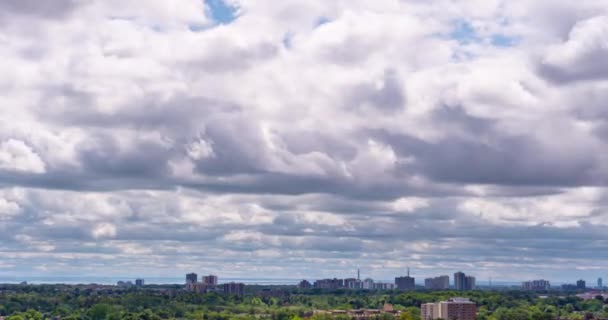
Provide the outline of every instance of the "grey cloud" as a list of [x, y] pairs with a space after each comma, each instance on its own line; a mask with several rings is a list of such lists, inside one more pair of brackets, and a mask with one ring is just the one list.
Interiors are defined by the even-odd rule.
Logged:
[[82, 146], [79, 151], [81, 162], [84, 166], [86, 171], [101, 175], [106, 175], [124, 177], [145, 177], [150, 179], [154, 177], [161, 177], [167, 174], [168, 170], [168, 161], [171, 154], [171, 150], [155, 142], [149, 141], [139, 141], [132, 146], [127, 150], [121, 150], [116, 138], [112, 136], [102, 135], [88, 140], [86, 145]]
[[79, 5], [78, 1], [72, 0], [41, 1], [34, 0], [7, 0], [0, 2], [0, 16], [12, 13], [27, 15], [44, 18], [61, 18], [65, 16], [75, 9]]
[[108, 129], [121, 128], [152, 131], [157, 130], [170, 133], [173, 138], [183, 139], [199, 132], [207, 121], [221, 121], [223, 117], [239, 112], [243, 108], [232, 103], [203, 97], [193, 97], [176, 94], [168, 99], [152, 94], [131, 101], [112, 112], [102, 112], [95, 103], [95, 94], [75, 88], [73, 85], [55, 86], [47, 89], [35, 111], [41, 121], [51, 121], [58, 124], [97, 129], [110, 128]]
[[[185, 69], [187, 74], [195, 70], [194, 75], [201, 72], [208, 73], [214, 73], [243, 71], [251, 67], [255, 64], [263, 63], [277, 55], [278, 51], [278, 45], [272, 43], [264, 42], [251, 45], [246, 47], [238, 44], [229, 42], [220, 36], [210, 41], [210, 47], [203, 51], [200, 57], [196, 57], [183, 62], [187, 68]], [[213, 50], [208, 49], [213, 48]]]
[[608, 16], [598, 16], [587, 20], [579, 21], [572, 29], [568, 40], [562, 44], [551, 49], [539, 66], [541, 74], [553, 81], [561, 83], [567, 83], [575, 81], [591, 80], [608, 79], [608, 63], [604, 57], [608, 54], [608, 50], [605, 45], [606, 39], [606, 30], [608, 30]]
[[352, 90], [352, 93], [346, 98], [346, 108], [366, 109], [367, 108], [377, 109], [381, 112], [391, 113], [405, 108], [406, 99], [401, 80], [399, 76], [395, 70], [387, 70], [384, 74], [381, 86], [378, 88], [376, 83], [372, 82], [355, 86]]
[[320, 152], [330, 156], [334, 159], [347, 161], [353, 159], [357, 153], [357, 147], [356, 143], [337, 136], [333, 136], [329, 133], [324, 133], [311, 130], [293, 130], [282, 133], [282, 138], [286, 145], [287, 150], [296, 155], [305, 154], [313, 152]]
[[554, 156], [544, 145], [533, 136], [516, 136], [506, 135], [494, 130], [491, 121], [484, 122], [479, 119], [462, 118], [458, 116], [451, 119], [456, 123], [464, 123], [465, 131], [473, 137], [449, 136], [435, 142], [429, 142], [404, 134], [394, 134], [380, 131], [372, 132], [372, 135], [391, 145], [402, 158], [415, 157], [415, 163], [402, 163], [402, 170], [420, 172], [434, 180], [455, 183], [471, 183], [510, 186], [516, 185], [548, 187], [571, 186], [590, 184], [594, 185], [605, 183], [606, 177], [597, 175], [598, 164], [589, 149], [589, 158], [574, 154], [570, 159], [566, 156]]
[[[464, 268], [486, 273], [496, 263], [495, 273], [510, 269], [522, 273], [553, 264], [556, 277], [564, 277], [565, 269], [582, 264], [608, 267], [604, 261], [606, 197], [603, 153], [608, 134], [602, 82], [606, 76], [600, 19], [566, 39], [567, 33], [588, 23], [595, 5], [559, 3], [553, 11], [536, 19], [508, 18], [523, 35], [516, 48], [486, 51], [485, 45], [465, 60], [451, 61], [448, 55], [461, 50], [459, 42], [435, 38], [420, 48], [445, 51], [445, 57], [431, 57], [432, 67], [407, 54], [395, 60], [396, 51], [417, 48], [413, 40], [399, 37], [402, 47], [381, 42], [392, 23], [358, 31], [335, 28], [347, 18], [340, 4], [330, 22], [311, 30], [290, 20], [288, 30], [273, 17], [248, 16], [273, 11], [248, 9], [236, 23], [197, 32], [164, 26], [161, 31], [148, 28], [129, 30], [151, 45], [129, 47], [129, 67], [121, 68], [125, 55], [102, 55], [123, 50], [122, 37], [104, 37], [104, 15], [87, 10], [89, 22], [72, 13], [84, 2], [62, 1], [40, 4], [29, 1], [2, 1], [0, 21], [10, 15], [15, 33], [7, 32], [3, 39], [0, 55], [12, 62], [5, 67], [11, 76], [0, 87], [0, 96], [7, 97], [0, 115], [0, 137], [25, 139], [46, 164], [46, 173], [33, 174], [0, 169], [0, 210], [4, 199], [20, 204], [19, 214], [0, 214], [0, 254], [10, 274], [110, 273], [118, 269], [126, 273], [173, 274], [195, 268], [221, 270], [225, 274], [246, 275], [253, 268], [273, 276], [343, 276], [355, 264], [374, 269], [375, 276], [391, 278], [408, 263], [429, 273]], [[504, 84], [489, 77], [503, 76], [487, 66], [537, 57], [537, 47], [527, 47], [530, 40], [545, 47], [537, 69], [519, 72], [515, 62], [512, 83], [535, 89], [528, 97], [493, 98]], [[377, 20], [420, 18], [440, 27], [453, 16], [431, 17], [421, 1], [419, 11], [380, 15], [393, 9], [372, 10]], [[462, 74], [482, 74], [486, 96], [470, 101], [476, 79], [461, 84]], [[348, 18], [364, 27], [371, 5], [351, 5]], [[395, 199], [421, 197], [425, 205], [401, 208]], [[47, 37], [19, 28], [35, 24], [35, 31], [60, 29], [63, 33]], [[287, 50], [279, 50], [280, 38], [287, 33], [294, 34], [294, 45]], [[576, 41], [590, 35], [588, 45], [571, 55], [565, 54]], [[462, 205], [473, 202], [496, 203], [496, 209], [477, 210]], [[161, 70], [142, 77], [132, 74], [153, 65]], [[111, 230], [95, 237], [94, 228], [105, 225]], [[203, 143], [209, 150], [192, 153], [195, 143]], [[71, 67], [86, 57], [86, 70]], [[533, 212], [545, 200], [552, 209]], [[369, 155], [369, 141], [382, 146]], [[480, 17], [480, 28], [495, 26]], [[530, 101], [530, 107], [504, 100]], [[554, 50], [543, 44], [547, 42], [558, 42]], [[48, 266], [50, 271], [38, 271], [34, 266]], [[61, 24], [68, 14], [73, 21]]]
[[202, 173], [210, 175], [233, 175], [247, 173], [258, 173], [267, 171], [265, 167], [267, 163], [264, 158], [268, 152], [265, 148], [265, 143], [261, 135], [261, 131], [257, 124], [249, 122], [245, 117], [239, 116], [224, 122], [211, 121], [206, 128], [205, 134], [212, 146], [213, 150], [213, 156], [201, 160], [197, 162], [197, 170]]

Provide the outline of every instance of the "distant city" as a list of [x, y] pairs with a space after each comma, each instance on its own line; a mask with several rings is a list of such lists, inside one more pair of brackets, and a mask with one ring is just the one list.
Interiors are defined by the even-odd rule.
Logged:
[[[416, 285], [415, 278], [411, 276], [408, 268], [406, 275], [396, 277], [393, 282], [377, 282], [370, 278], [362, 280], [360, 276], [360, 270], [357, 270], [357, 277], [341, 279], [338, 278], [317, 280], [312, 283], [307, 280], [303, 280], [297, 285], [301, 289], [352, 289], [375, 290], [396, 290], [407, 291], [416, 289]], [[454, 289], [460, 291], [472, 290], [476, 288], [476, 284], [475, 277], [469, 276], [462, 272], [458, 272], [454, 274]], [[438, 290], [445, 290], [450, 289], [450, 279], [448, 275], [443, 275], [433, 278], [426, 278], [424, 281], [424, 287], [427, 289]]]
[[[393, 281], [376, 281], [371, 278], [362, 278], [360, 270], [356, 270], [356, 276], [343, 278], [327, 278], [311, 281], [304, 279], [296, 285], [252, 285], [249, 290], [244, 282], [227, 281], [221, 284], [218, 276], [212, 274], [201, 276], [193, 272], [186, 274], [182, 284], [159, 285], [150, 285], [142, 278], [138, 278], [133, 281], [117, 281], [114, 286], [92, 284], [84, 287], [99, 294], [115, 294], [117, 286], [121, 292], [131, 292], [131, 290], [139, 290], [172, 296], [181, 295], [214, 293], [225, 296], [243, 298], [246, 294], [266, 298], [276, 298], [285, 297], [294, 292], [325, 293], [354, 290], [405, 292], [419, 290], [423, 292], [446, 290], [449, 295], [455, 291], [463, 292], [474, 290], [494, 290], [498, 288], [492, 286], [491, 280], [482, 288], [477, 287], [476, 277], [460, 271], [455, 272], [451, 277], [446, 274], [423, 278], [423, 285], [416, 283], [416, 278], [410, 274], [408, 267], [403, 275], [396, 276]], [[456, 320], [476, 320], [478, 313], [478, 301], [470, 300], [467, 293], [463, 293], [463, 297], [452, 297], [445, 300], [423, 303], [419, 304], [420, 319], [427, 320], [447, 319]], [[608, 294], [604, 293], [603, 279], [599, 277], [593, 288], [588, 288], [585, 280], [580, 279], [572, 283], [552, 287], [550, 281], [543, 279], [524, 281], [518, 286], [504, 287], [508, 290], [516, 289], [533, 292], [540, 297], [546, 296], [550, 291], [563, 290], [584, 300], [608, 299]], [[394, 318], [405, 315], [403, 309], [395, 309], [392, 304], [385, 303], [380, 309], [357, 309], [347, 310], [317, 309], [312, 311], [312, 315], [346, 316], [352, 319], [366, 320], [377, 319], [381, 315], [390, 315]], [[21, 285], [28, 285], [25, 281]]]
[[[402, 291], [425, 290], [444, 290], [467, 291], [478, 289], [475, 276], [468, 275], [461, 271], [454, 273], [450, 282], [450, 275], [443, 275], [425, 278], [422, 285], [416, 283], [416, 278], [411, 276], [409, 267], [404, 275], [395, 277], [393, 282], [383, 281], [376, 281], [371, 278], [361, 279], [361, 270], [357, 269], [356, 277], [342, 278], [327, 278], [311, 281], [304, 279], [297, 284], [297, 288], [304, 290], [310, 289], [329, 290], [347, 289], [352, 290], [395, 290]], [[220, 284], [218, 276], [214, 275], [201, 276], [200, 281], [197, 273], [188, 273], [185, 277], [185, 290], [197, 293], [208, 293], [212, 292], [229, 295], [243, 296], [246, 283], [232, 281]], [[518, 287], [522, 290], [539, 292], [551, 290], [584, 290], [588, 288], [585, 280], [580, 279], [573, 283], [562, 284], [556, 287], [552, 287], [550, 281], [542, 279], [522, 281], [520, 286], [509, 286], [512, 290]], [[146, 284], [144, 279], [135, 279], [135, 281], [119, 281], [115, 284], [120, 287], [142, 287]], [[604, 289], [603, 279], [599, 277], [594, 288]], [[494, 288], [490, 280], [483, 288]]]
[[[475, 276], [468, 275], [461, 271], [455, 272], [452, 276], [442, 275], [420, 279], [411, 276], [408, 268], [404, 273], [405, 275], [395, 277], [393, 281], [381, 280], [375, 280], [369, 277], [362, 278], [360, 270], [356, 270], [355, 276], [343, 278], [326, 278], [314, 280], [306, 279], [299, 281], [292, 279], [240, 278], [230, 278], [227, 283], [286, 286], [295, 285], [301, 289], [326, 289], [397, 290], [405, 291], [412, 290], [447, 290], [466, 291], [484, 288], [507, 288], [514, 289], [518, 288], [529, 291], [564, 290], [580, 290], [590, 288], [604, 289], [603, 277], [598, 277], [590, 287], [585, 280], [581, 279], [568, 283], [561, 283], [553, 286], [549, 280], [541, 279], [528, 280], [519, 283], [515, 282], [497, 281], [493, 282], [489, 279], [479, 284]], [[93, 278], [70, 276], [72, 277], [57, 277], [51, 278], [33, 277], [31, 283], [50, 284], [82, 284], [86, 283], [97, 284], [107, 284], [114, 283], [120, 287], [139, 287], [149, 284], [161, 285], [166, 284], [176, 284], [179, 278], [175, 277], [159, 278], [151, 278], [152, 282], [148, 283], [142, 278], [109, 282], [110, 278]], [[214, 275], [202, 276], [199, 282], [197, 273], [188, 273], [185, 279], [186, 289], [201, 292], [218, 292], [223, 290], [223, 284], [219, 284], [218, 277]], [[15, 279], [17, 278], [0, 278], [0, 283], [19, 283], [26, 284], [29, 282]]]

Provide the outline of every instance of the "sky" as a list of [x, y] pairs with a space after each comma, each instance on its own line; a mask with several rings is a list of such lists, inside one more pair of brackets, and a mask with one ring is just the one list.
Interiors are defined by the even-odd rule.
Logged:
[[208, 0], [52, 0], [3, 0], [0, 9], [0, 277], [101, 276], [180, 277], [189, 271], [223, 277], [292, 278], [351, 277], [360, 266], [362, 276], [386, 280], [405, 273], [407, 266], [417, 279], [462, 271], [478, 278], [511, 281], [545, 278], [559, 283], [608, 276], [608, 16], [606, 0]]

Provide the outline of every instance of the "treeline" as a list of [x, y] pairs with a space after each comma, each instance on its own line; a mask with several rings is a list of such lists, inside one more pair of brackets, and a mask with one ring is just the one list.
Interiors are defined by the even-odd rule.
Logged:
[[217, 294], [198, 294], [185, 292], [177, 288], [114, 289], [108, 288], [97, 290], [84, 287], [58, 286], [47, 285], [43, 286], [0, 286], [0, 315], [7, 320], [43, 320], [50, 319], [73, 320], [111, 320], [134, 319], [150, 320], [173, 319], [216, 320], [251, 320], [255, 319], [288, 320], [307, 318], [314, 320], [329, 320], [329, 315], [313, 315], [314, 310], [378, 309], [389, 303], [397, 310], [403, 310], [399, 319], [390, 314], [378, 315], [378, 320], [419, 320], [419, 307], [421, 303], [441, 301], [456, 296], [468, 297], [478, 305], [478, 320], [528, 320], [579, 319], [608, 317], [606, 302], [600, 297], [585, 301], [573, 295], [561, 296], [555, 293], [542, 298], [533, 293], [519, 291], [507, 292], [480, 291], [464, 292], [443, 291], [427, 292], [377, 292], [340, 290], [333, 292], [313, 291], [301, 291], [283, 288], [266, 291], [257, 290], [249, 291], [245, 297], [225, 296]]

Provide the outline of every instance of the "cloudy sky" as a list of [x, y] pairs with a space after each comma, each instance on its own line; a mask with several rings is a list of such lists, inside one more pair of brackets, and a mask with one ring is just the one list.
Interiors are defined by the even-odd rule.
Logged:
[[185, 272], [216, 273], [223, 277], [302, 278], [351, 276], [360, 265], [363, 275], [387, 280], [411, 268], [418, 278], [463, 270], [483, 281], [490, 278], [513, 281], [543, 277], [555, 281], [593, 280], [608, 273], [608, 58], [608, 7], [605, 0], [223, 0], [2, 0], [0, 10], [0, 277], [76, 275], [89, 276], [182, 276]]

